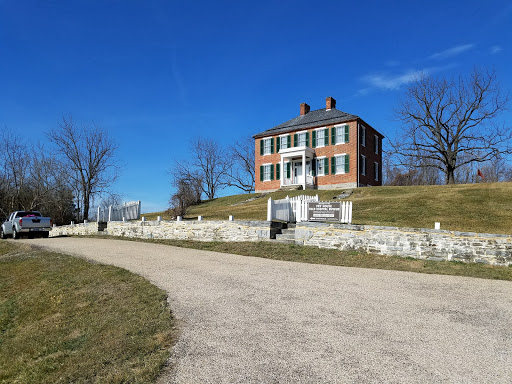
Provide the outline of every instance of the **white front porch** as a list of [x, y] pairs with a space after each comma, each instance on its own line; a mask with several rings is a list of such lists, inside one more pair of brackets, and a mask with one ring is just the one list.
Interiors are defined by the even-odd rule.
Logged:
[[282, 149], [278, 152], [281, 156], [280, 165], [281, 172], [280, 183], [281, 187], [286, 186], [296, 186], [301, 185], [305, 191], [305, 189], [310, 189], [314, 187], [314, 180], [312, 166], [313, 166], [314, 150], [311, 148], [303, 146], [305, 147], [297, 147]]

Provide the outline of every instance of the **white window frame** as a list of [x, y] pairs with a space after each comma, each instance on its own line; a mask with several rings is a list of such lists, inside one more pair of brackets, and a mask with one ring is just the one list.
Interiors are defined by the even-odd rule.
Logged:
[[[335, 125], [334, 127], [336, 130], [335, 141], [335, 145], [342, 144], [346, 144], [345, 139], [345, 135], [346, 129], [350, 126], [347, 124], [342, 124], [340, 125]], [[339, 132], [341, 129], [341, 134], [339, 134]], [[341, 138], [339, 141], [338, 138]]]
[[[317, 157], [316, 160], [316, 176], [325, 176], [325, 170], [324, 168], [325, 164], [325, 160], [326, 156], [321, 156], [323, 157]], [[322, 166], [322, 173], [320, 173], [319, 165], [321, 164]]]
[[[288, 138], [289, 134], [285, 134], [287, 135], [283, 135], [279, 136], [280, 146], [280, 150], [283, 149], [287, 149], [288, 147]], [[283, 140], [284, 138], [285, 146], [283, 146], [283, 145]]]
[[366, 167], [367, 169], [366, 162], [366, 157], [365, 155], [361, 155], [361, 175], [366, 176]]
[[[270, 181], [271, 181], [271, 167], [272, 163], [268, 163], [266, 164], [262, 164], [263, 168], [263, 182]], [[266, 178], [266, 175], [268, 175], [268, 178]]]
[[[263, 139], [263, 155], [269, 155], [271, 154], [272, 142], [271, 143], [272, 138], [265, 138], [267, 139]], [[267, 142], [268, 144], [268, 148], [267, 147]], [[268, 150], [268, 152], [267, 153], [267, 148]]]
[[379, 137], [376, 135], [374, 135], [375, 148], [375, 152], [378, 156], [380, 150], [379, 145]]
[[[346, 174], [345, 169], [345, 156], [348, 154], [344, 153], [341, 153], [343, 154], [336, 154], [334, 155], [336, 163], [336, 175], [341, 174]], [[342, 159], [341, 164], [341, 166], [338, 165], [338, 158], [340, 158]]]
[[[306, 137], [307, 131], [300, 131], [302, 132], [297, 132], [297, 147], [301, 147], [306, 146]], [[302, 135], [304, 138], [304, 142], [302, 146], [300, 143], [301, 142], [300, 138]]]
[[360, 133], [359, 131], [360, 137], [361, 139], [362, 137], [361, 144], [364, 147], [366, 147], [366, 127], [363, 125], [361, 124], [359, 125], [360, 129]]
[[[322, 128], [315, 129], [316, 133], [316, 148], [324, 147], [325, 145], [325, 127], [322, 127]], [[321, 144], [319, 144], [319, 139], [318, 132], [322, 132], [323, 138], [322, 136]]]
[[379, 172], [380, 168], [379, 169], [379, 164], [378, 162], [374, 162], [374, 170], [375, 180], [378, 181], [379, 181], [380, 176]]

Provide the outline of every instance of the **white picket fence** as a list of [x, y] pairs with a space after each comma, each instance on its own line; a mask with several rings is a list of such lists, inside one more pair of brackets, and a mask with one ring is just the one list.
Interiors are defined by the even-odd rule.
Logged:
[[307, 221], [307, 216], [308, 202], [319, 202], [319, 198], [318, 195], [314, 196], [301, 195], [290, 198], [288, 196], [284, 199], [278, 200], [274, 200], [270, 197], [268, 201], [267, 221], [277, 220], [287, 222], [298, 222]]
[[[319, 202], [319, 195], [313, 196], [300, 195], [295, 197], [289, 198], [288, 195], [285, 199], [275, 200], [269, 197], [267, 212], [267, 221], [272, 221], [274, 220], [286, 222], [303, 222], [308, 220], [308, 202]], [[352, 223], [352, 202], [346, 201], [341, 203], [341, 215], [340, 223]]]
[[128, 202], [115, 206], [110, 205], [107, 210], [100, 207], [98, 207], [97, 217], [97, 221], [100, 222], [121, 221], [126, 220], [137, 220], [140, 218], [141, 210], [141, 201], [131, 201], [133, 202]]

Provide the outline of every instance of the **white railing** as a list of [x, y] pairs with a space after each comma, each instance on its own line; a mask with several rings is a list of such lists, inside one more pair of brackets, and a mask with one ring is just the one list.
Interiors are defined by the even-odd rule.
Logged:
[[341, 203], [341, 217], [340, 222], [343, 223], [351, 223], [352, 221], [352, 202], [350, 201], [345, 201]]
[[[267, 211], [267, 221], [275, 221], [273, 220], [288, 222], [301, 222], [308, 221], [308, 204], [311, 202], [319, 202], [319, 198], [318, 195], [314, 196], [301, 195], [290, 198], [287, 196], [285, 199], [275, 200], [269, 197]], [[342, 223], [352, 223], [352, 202], [348, 201], [340, 202], [341, 206], [340, 221]]]
[[[282, 183], [283, 186], [294, 185], [302, 185], [303, 183], [296, 180], [295, 181], [291, 178], [285, 178], [287, 177], [283, 178]], [[306, 175], [306, 185], [313, 185], [314, 183], [314, 177], [309, 175]]]
[[134, 201], [125, 203], [115, 206], [109, 206], [108, 209], [104, 208], [98, 207], [97, 220], [99, 222], [104, 222], [130, 220], [137, 220], [140, 218], [141, 208], [141, 201]]
[[267, 221], [271, 221], [276, 220], [288, 222], [296, 222], [307, 221], [307, 204], [309, 201], [318, 202], [319, 200], [318, 196], [299, 195], [291, 198], [287, 196], [285, 199], [275, 200], [269, 198], [268, 202], [267, 217]]

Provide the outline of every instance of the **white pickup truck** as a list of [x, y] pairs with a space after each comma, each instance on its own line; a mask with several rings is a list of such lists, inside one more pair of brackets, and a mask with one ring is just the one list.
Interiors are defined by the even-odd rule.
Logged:
[[48, 217], [42, 217], [39, 211], [17, 211], [12, 213], [11, 214], [8, 220], [3, 223], [0, 229], [0, 238], [5, 239], [11, 235], [13, 239], [17, 239], [22, 235], [27, 235], [28, 237], [32, 237], [36, 235], [47, 238], [52, 227], [52, 219]]

